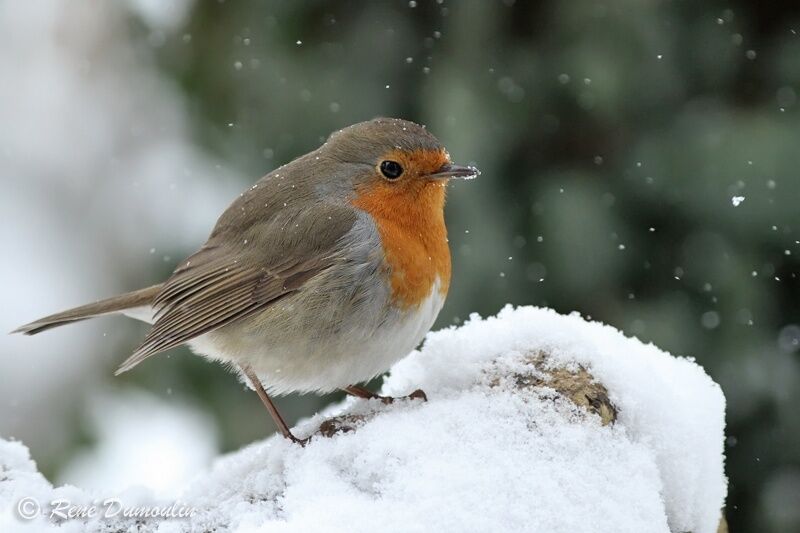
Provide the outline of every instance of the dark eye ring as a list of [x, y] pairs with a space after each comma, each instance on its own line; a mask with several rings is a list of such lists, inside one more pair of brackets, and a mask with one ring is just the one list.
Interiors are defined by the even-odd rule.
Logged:
[[394, 180], [398, 178], [402, 175], [403, 171], [402, 166], [398, 162], [390, 160], [385, 160], [381, 162], [380, 167], [381, 172], [386, 178], [390, 180]]

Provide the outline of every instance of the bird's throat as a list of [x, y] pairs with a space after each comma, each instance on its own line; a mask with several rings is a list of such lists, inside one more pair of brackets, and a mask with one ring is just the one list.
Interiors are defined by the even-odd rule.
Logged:
[[393, 302], [404, 308], [413, 308], [418, 306], [430, 296], [438, 278], [440, 294], [445, 296], [449, 287], [451, 269], [450, 254], [444, 217], [444, 210], [446, 186], [442, 183], [419, 181], [399, 188], [394, 184], [378, 184], [358, 192], [352, 204], [371, 215], [378, 229], [385, 257], [386, 274], [389, 278]]

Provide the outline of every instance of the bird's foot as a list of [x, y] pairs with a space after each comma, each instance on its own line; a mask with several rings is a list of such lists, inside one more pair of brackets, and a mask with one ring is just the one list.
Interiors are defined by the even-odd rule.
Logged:
[[287, 434], [289, 435], [284, 435], [285, 438], [295, 444], [297, 444], [302, 447], [305, 447], [307, 443], [311, 440], [311, 437], [303, 438], [305, 439], [300, 439], [296, 437], [291, 433]]
[[303, 447], [307, 444], [311, 437], [303, 439], [299, 439], [293, 435], [288, 425], [280, 414], [277, 408], [255, 373], [249, 366], [240, 366], [242, 371], [251, 383], [262, 402], [267, 409], [276, 425], [283, 437]]
[[408, 395], [400, 398], [401, 399], [416, 400], [420, 400], [426, 402], [428, 401], [427, 396], [424, 391], [420, 389], [417, 389]]
[[349, 386], [344, 389], [348, 394], [365, 399], [377, 399], [386, 404], [391, 404], [398, 400], [418, 400], [427, 401], [427, 396], [421, 389], [417, 389], [407, 396], [399, 397], [382, 396], [372, 392], [364, 388], [356, 386]]

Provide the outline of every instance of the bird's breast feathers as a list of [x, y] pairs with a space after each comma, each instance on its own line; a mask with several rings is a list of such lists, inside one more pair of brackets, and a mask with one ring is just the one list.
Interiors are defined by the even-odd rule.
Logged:
[[354, 206], [368, 213], [375, 224], [379, 235], [393, 301], [400, 308], [409, 309], [418, 307], [424, 304], [435, 287], [442, 299], [446, 296], [449, 286], [451, 271], [450, 254], [443, 212], [445, 197], [445, 187], [438, 184], [424, 184], [415, 192], [413, 201], [409, 201], [408, 194], [398, 193], [389, 185], [360, 192], [353, 202]]

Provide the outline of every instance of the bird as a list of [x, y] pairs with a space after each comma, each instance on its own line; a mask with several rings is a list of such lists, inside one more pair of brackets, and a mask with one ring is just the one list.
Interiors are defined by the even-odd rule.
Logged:
[[[473, 166], [455, 165], [441, 142], [423, 126], [398, 118], [376, 118], [334, 131], [320, 147], [268, 173], [236, 198], [218, 219], [206, 243], [179, 264], [166, 282], [50, 315], [17, 328], [14, 332], [31, 335], [60, 326], [108, 314], [122, 314], [153, 324], [140, 346], [119, 367], [115, 374], [125, 373], [154, 355], [185, 344], [195, 353], [228, 366], [254, 389], [284, 437], [303, 446], [308, 440], [295, 437], [270, 397], [295, 392], [327, 393], [340, 389], [358, 398], [390, 400], [359, 385], [381, 374], [413, 350], [430, 330], [445, 301], [451, 280], [451, 260], [443, 209], [449, 180], [476, 178], [480, 172]], [[422, 391], [417, 390], [410, 397], [426, 399]]]

